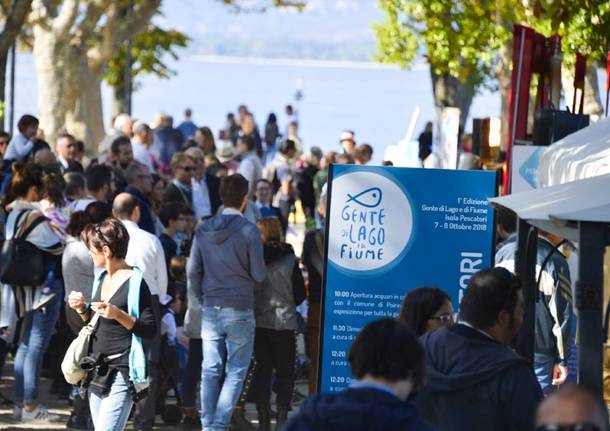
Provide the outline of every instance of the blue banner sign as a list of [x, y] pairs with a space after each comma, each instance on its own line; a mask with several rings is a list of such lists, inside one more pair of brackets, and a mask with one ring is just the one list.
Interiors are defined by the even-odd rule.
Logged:
[[494, 221], [492, 209], [486, 199], [495, 195], [496, 177], [494, 172], [333, 165], [329, 181], [329, 200], [326, 242], [326, 266], [322, 310], [322, 324], [319, 387], [322, 392], [336, 392], [346, 387], [351, 381], [348, 360], [349, 347], [362, 327], [370, 321], [397, 316], [404, 294], [418, 286], [436, 286], [446, 291], [451, 297], [456, 308], [463, 290], [474, 272], [490, 266], [493, 256]]

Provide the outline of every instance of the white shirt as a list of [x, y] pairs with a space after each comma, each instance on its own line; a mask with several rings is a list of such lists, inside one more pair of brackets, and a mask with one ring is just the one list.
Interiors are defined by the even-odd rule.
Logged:
[[176, 325], [175, 314], [172, 309], [168, 313], [164, 314], [161, 320], [161, 324], [160, 333], [161, 337], [167, 333], [167, 340], [169, 345], [172, 346], [176, 345], [177, 328]]
[[245, 154], [239, 166], [238, 173], [244, 176], [244, 178], [248, 181], [249, 185], [249, 190], [250, 196], [253, 196], [254, 194], [255, 183], [263, 177], [262, 172], [263, 170], [261, 162], [259, 158], [254, 151], [249, 153]]
[[121, 220], [128, 232], [130, 237], [126, 259], [126, 263], [131, 266], [136, 266], [143, 271], [144, 279], [149, 287], [151, 294], [157, 295], [161, 298], [167, 294], [167, 267], [164, 252], [161, 243], [157, 237], [139, 228], [136, 223], [128, 220]]
[[195, 214], [197, 220], [201, 219], [201, 217], [212, 215], [212, 211], [208, 188], [205, 177], [198, 181], [193, 176], [191, 185], [192, 195], [192, 203]]
[[60, 155], [59, 156], [58, 154], [57, 159], [64, 169], [69, 169], [69, 162]]
[[145, 147], [142, 143], [132, 141], [132, 145], [133, 155], [134, 159], [139, 162], [148, 167], [148, 168], [151, 173], [155, 171], [154, 166], [152, 159], [152, 154], [149, 149]]
[[10, 141], [4, 156], [4, 160], [11, 160], [20, 161], [26, 157], [30, 153], [33, 148], [33, 142], [20, 133], [17, 133]]

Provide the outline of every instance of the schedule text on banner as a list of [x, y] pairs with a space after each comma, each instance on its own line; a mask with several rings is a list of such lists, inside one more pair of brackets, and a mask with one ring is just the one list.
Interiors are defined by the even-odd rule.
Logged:
[[402, 299], [407, 292], [418, 286], [433, 286], [441, 288], [450, 295], [456, 309], [463, 290], [474, 272], [490, 266], [493, 258], [494, 224], [493, 210], [487, 201], [496, 192], [496, 176], [494, 172], [333, 165], [329, 181], [329, 206], [327, 210], [325, 278], [323, 296], [319, 387], [322, 392], [335, 392], [347, 387], [351, 380], [348, 361], [349, 347], [363, 326], [372, 321], [397, 316]]

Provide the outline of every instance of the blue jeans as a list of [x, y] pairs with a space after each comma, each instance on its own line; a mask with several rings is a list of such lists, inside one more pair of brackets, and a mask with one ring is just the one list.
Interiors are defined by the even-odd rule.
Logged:
[[[239, 398], [252, 356], [255, 328], [254, 314], [252, 310], [240, 310], [232, 308], [210, 307], [203, 307], [202, 326], [203, 361], [202, 366], [201, 397], [202, 410], [201, 421], [204, 431], [218, 431], [227, 429], [235, 406]], [[220, 381], [224, 370], [225, 377], [221, 388]]]
[[38, 388], [41, 364], [46, 350], [48, 346], [57, 321], [62, 303], [60, 294], [42, 310], [28, 312], [24, 321], [23, 336], [20, 342], [15, 358], [15, 402], [20, 403], [31, 404], [35, 403], [38, 397]]
[[117, 371], [114, 381], [108, 394], [102, 397], [100, 397], [91, 392], [89, 394], [89, 404], [92, 417], [96, 431], [119, 431], [125, 428], [133, 404], [133, 400], [128, 390], [128, 386], [121, 373]]
[[549, 394], [554, 388], [552, 385], [553, 373], [555, 362], [553, 358], [549, 358], [542, 360], [538, 357], [535, 361], [534, 366], [535, 373], [540, 386], [545, 396]]

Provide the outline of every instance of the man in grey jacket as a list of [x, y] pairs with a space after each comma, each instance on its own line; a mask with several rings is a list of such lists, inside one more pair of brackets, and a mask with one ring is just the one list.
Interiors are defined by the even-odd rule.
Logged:
[[[228, 427], [233, 410], [238, 400], [248, 369], [252, 353], [255, 328], [253, 309], [255, 285], [265, 279], [266, 273], [261, 236], [256, 226], [244, 218], [242, 214], [248, 202], [248, 182], [242, 175], [236, 174], [223, 178], [219, 191], [224, 205], [223, 213], [213, 217], [197, 228], [193, 242], [188, 267], [188, 277], [189, 289], [193, 289], [200, 295], [202, 307], [202, 327], [203, 355], [201, 393], [202, 412], [201, 421], [204, 430], [224, 430]], [[224, 382], [220, 385], [221, 374], [226, 370]]]

